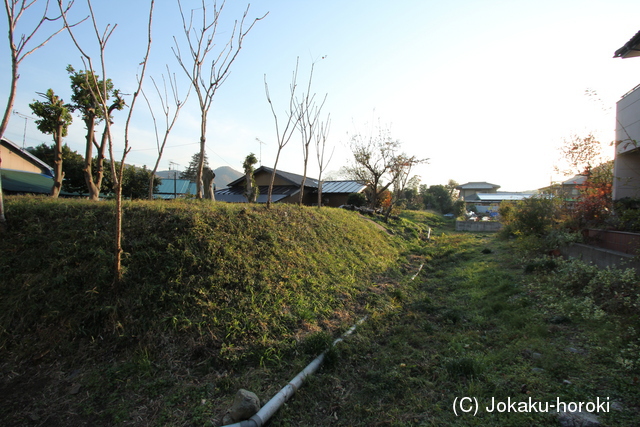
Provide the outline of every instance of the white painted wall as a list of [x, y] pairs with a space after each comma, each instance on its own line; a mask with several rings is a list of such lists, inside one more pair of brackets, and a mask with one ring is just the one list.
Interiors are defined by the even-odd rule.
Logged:
[[616, 154], [614, 166], [613, 199], [616, 200], [625, 197], [640, 197], [640, 86], [639, 85], [623, 97], [617, 104], [616, 117]]

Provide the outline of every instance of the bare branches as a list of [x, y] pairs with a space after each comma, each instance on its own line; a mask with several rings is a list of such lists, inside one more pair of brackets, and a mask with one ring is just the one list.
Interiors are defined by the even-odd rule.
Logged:
[[[191, 87], [190, 85], [184, 100], [180, 100], [176, 78], [175, 74], [172, 75], [167, 64], [167, 78], [162, 74], [163, 90], [161, 91], [152, 76], [151, 78], [159, 100], [161, 105], [161, 109], [165, 119], [165, 129], [163, 138], [161, 143], [160, 141], [156, 119], [150, 102], [143, 90], [142, 95], [146, 101], [154, 123], [158, 156], [151, 174], [149, 186], [149, 199], [153, 199], [154, 177], [159, 165], [166, 144], [170, 133], [177, 120], [180, 111], [190, 94]], [[171, 119], [170, 120], [171, 110], [169, 103], [169, 98], [166, 79], [168, 79], [171, 90], [172, 104], [175, 105]]]
[[323, 174], [326, 168], [331, 161], [335, 148], [334, 146], [328, 159], [325, 162], [325, 154], [327, 141], [331, 122], [329, 113], [325, 121], [320, 121], [316, 132], [314, 136], [315, 140], [316, 156], [319, 169], [318, 182], [318, 207], [322, 207], [322, 188], [323, 182], [322, 180]]
[[226, 2], [224, 0], [219, 4], [214, 0], [213, 5], [213, 16], [209, 17], [205, 0], [201, 1], [201, 23], [198, 27], [194, 27], [194, 19], [195, 11], [192, 9], [187, 20], [180, 0], [178, 3], [189, 56], [183, 54], [175, 36], [172, 50], [179, 64], [189, 79], [197, 96], [201, 112], [200, 161], [198, 167], [196, 181], [196, 198], [203, 198], [203, 187], [202, 176], [204, 165], [204, 154], [206, 146], [206, 135], [207, 117], [215, 94], [218, 89], [226, 80], [230, 74], [230, 68], [240, 52], [244, 39], [257, 22], [265, 18], [267, 14], [253, 20], [245, 30], [245, 23], [249, 10], [248, 4], [240, 21], [236, 20], [227, 42], [221, 47], [207, 67], [207, 58], [215, 50], [220, 18]]
[[[104, 150], [105, 137], [108, 141], [108, 147], [111, 160], [111, 170], [115, 193], [116, 219], [114, 238], [115, 244], [114, 277], [114, 288], [121, 282], [122, 274], [121, 264], [122, 254], [122, 182], [126, 157], [130, 150], [129, 139], [129, 128], [134, 107], [138, 96], [140, 95], [152, 44], [152, 26], [154, 6], [154, 0], [150, 0], [147, 33], [147, 45], [145, 54], [141, 63], [142, 69], [138, 78], [138, 84], [132, 98], [124, 129], [124, 143], [123, 152], [117, 171], [114, 153], [113, 136], [111, 132], [111, 113], [117, 109], [121, 109], [125, 106], [125, 102], [118, 90], [112, 91], [112, 84], [107, 77], [106, 64], [106, 48], [109, 40], [118, 25], [107, 24], [103, 31], [100, 31], [92, 5], [91, 0], [87, 0], [90, 16], [99, 50], [99, 59], [102, 76], [102, 80], [98, 81], [91, 56], [83, 49], [68, 23], [67, 18], [62, 6], [62, 0], [57, 1], [68, 32], [77, 48], [83, 56], [83, 61], [88, 69], [85, 73], [87, 79], [91, 78], [94, 83], [88, 85], [91, 89], [91, 95], [104, 112], [104, 120], [105, 126], [100, 151]], [[110, 95], [114, 96], [115, 100], [112, 104], [108, 105]]]
[[267, 203], [267, 207], [270, 207], [272, 199], [272, 193], [278, 161], [282, 150], [288, 143], [297, 127], [300, 120], [300, 115], [296, 113], [296, 100], [297, 78], [299, 62], [299, 57], [296, 61], [296, 66], [292, 76], [292, 80], [290, 85], [289, 100], [289, 106], [285, 113], [286, 120], [282, 130], [280, 126], [280, 122], [270, 95], [267, 81], [266, 74], [264, 76], [265, 94], [274, 118], [278, 148], [268, 191]]
[[[63, 14], [52, 17], [48, 16], [49, 10], [49, 0], [45, 2], [44, 10], [38, 14], [39, 18], [31, 30], [18, 36], [17, 29], [23, 15], [37, 3], [42, 3], [35, 0], [28, 1], [24, 0], [4, 0], [5, 9], [7, 16], [9, 45], [11, 56], [12, 71], [11, 84], [7, 103], [0, 128], [0, 137], [2, 137], [8, 125], [9, 119], [13, 106], [17, 89], [17, 82], [19, 77], [18, 70], [20, 63], [27, 57], [44, 46], [54, 37], [65, 29], [66, 23], [58, 29], [46, 36], [44, 40], [38, 43], [33, 41], [46, 22], [52, 22], [60, 20]], [[66, 13], [74, 4], [71, 0], [64, 9]], [[71, 25], [72, 26], [79, 24], [79, 22]]]

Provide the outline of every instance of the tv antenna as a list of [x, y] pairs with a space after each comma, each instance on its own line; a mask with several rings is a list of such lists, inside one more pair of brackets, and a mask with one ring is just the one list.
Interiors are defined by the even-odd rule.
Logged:
[[259, 161], [261, 167], [262, 165], [261, 159], [262, 157], [262, 145], [266, 145], [266, 143], [260, 140], [260, 139], [256, 137], [256, 141], [258, 142], [260, 146], [259, 151]]
[[23, 142], [22, 147], [23, 151], [25, 148], [25, 141], [26, 133], [27, 121], [30, 120], [36, 120], [36, 119], [30, 116], [28, 116], [18, 112], [17, 110], [13, 110], [13, 114], [18, 116], [24, 119], [25, 121], [23, 132]]

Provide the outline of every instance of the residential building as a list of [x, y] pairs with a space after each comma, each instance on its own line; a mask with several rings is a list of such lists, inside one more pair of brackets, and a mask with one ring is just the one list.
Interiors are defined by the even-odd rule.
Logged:
[[[640, 119], [640, 84], [621, 97], [616, 106], [616, 142], [614, 166], [614, 178], [612, 196], [614, 200], [626, 197], [636, 198], [640, 196]], [[638, 32], [622, 47], [615, 52], [614, 58], [628, 58], [640, 56], [640, 32]]]
[[460, 191], [459, 197], [466, 201], [468, 196], [471, 196], [477, 193], [496, 193], [501, 186], [485, 182], [469, 182], [458, 186], [455, 188]]
[[[298, 203], [302, 184], [303, 176], [285, 171], [277, 170], [272, 191], [271, 202], [276, 203]], [[367, 185], [352, 181], [325, 181], [322, 186], [322, 193], [323, 205], [336, 207], [345, 204], [349, 194], [363, 192]], [[227, 188], [215, 191], [215, 200], [234, 203], [243, 203], [248, 202], [244, 196], [245, 182], [245, 176], [229, 183]], [[262, 165], [254, 173], [254, 180], [259, 189], [257, 203], [266, 203], [273, 169]], [[318, 189], [318, 180], [306, 176], [304, 187], [303, 205], [317, 205]]]
[[22, 149], [18, 145], [7, 139], [3, 138], [0, 142], [0, 170], [3, 192], [13, 194], [22, 194], [26, 193], [39, 194], [50, 194], [54, 181], [54, 173], [51, 167], [27, 151]]

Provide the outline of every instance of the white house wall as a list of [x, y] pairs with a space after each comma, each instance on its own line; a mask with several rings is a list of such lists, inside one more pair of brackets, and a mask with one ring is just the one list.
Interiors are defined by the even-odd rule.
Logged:
[[625, 197], [640, 197], [640, 86], [638, 86], [627, 94], [617, 103], [616, 118], [616, 155], [614, 169], [613, 198], [616, 200]]

